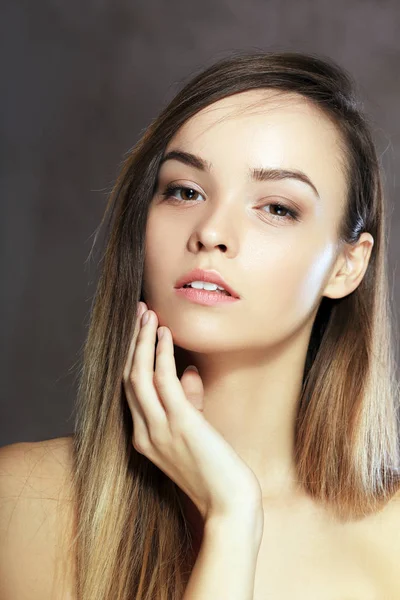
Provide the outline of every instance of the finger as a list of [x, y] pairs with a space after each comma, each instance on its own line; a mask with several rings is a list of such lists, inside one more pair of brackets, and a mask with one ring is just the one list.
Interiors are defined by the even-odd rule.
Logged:
[[180, 381], [177, 376], [174, 352], [173, 338], [170, 330], [166, 327], [161, 327], [163, 334], [157, 345], [154, 381], [158, 393], [161, 399], [168, 417], [172, 423], [173, 420], [180, 421], [183, 416], [182, 410], [191, 404], [187, 399], [183, 388]]
[[159, 396], [154, 385], [154, 361], [156, 334], [158, 320], [156, 314], [152, 311], [148, 311], [150, 317], [146, 324], [142, 326], [137, 338], [130, 377], [130, 381], [149, 428], [166, 425], [166, 416], [162, 400]]
[[129, 381], [129, 376], [131, 371], [133, 359], [137, 338], [140, 330], [141, 324], [141, 318], [147, 307], [143, 302], [140, 301], [138, 311], [136, 315], [133, 334], [132, 333], [131, 341], [123, 373], [123, 377], [125, 382]]
[[128, 402], [132, 417], [133, 428], [132, 433], [132, 444], [134, 445], [135, 449], [143, 453], [142, 449], [141, 444], [148, 442], [149, 438], [149, 429], [145, 418], [142, 410], [132, 389], [131, 388], [127, 395], [127, 400], [129, 398]]
[[141, 319], [142, 315], [147, 308], [143, 302], [140, 302], [135, 320], [134, 331], [132, 337], [124, 370], [123, 380], [126, 399], [131, 413], [133, 425], [132, 442], [135, 448], [140, 451], [137, 441], [140, 440], [142, 441], [148, 439], [148, 430], [145, 418], [142, 410], [131, 385], [130, 386], [129, 378], [138, 334], [140, 329]]

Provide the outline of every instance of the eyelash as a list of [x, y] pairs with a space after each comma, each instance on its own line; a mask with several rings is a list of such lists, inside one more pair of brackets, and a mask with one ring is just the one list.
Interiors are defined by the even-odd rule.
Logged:
[[[293, 209], [289, 209], [285, 204], [279, 203], [270, 203], [263, 206], [271, 205], [285, 210], [288, 214], [288, 216], [270, 215], [273, 219], [280, 220], [284, 220], [295, 221], [299, 220], [299, 213]], [[186, 190], [193, 191], [199, 195], [201, 193], [193, 188], [186, 186], [176, 186], [171, 184], [166, 186], [165, 191], [161, 195], [166, 199], [171, 198], [177, 190]], [[184, 202], [178, 198], [177, 198], [174, 199], [178, 202]], [[189, 202], [192, 200], [188, 200], [185, 202]]]

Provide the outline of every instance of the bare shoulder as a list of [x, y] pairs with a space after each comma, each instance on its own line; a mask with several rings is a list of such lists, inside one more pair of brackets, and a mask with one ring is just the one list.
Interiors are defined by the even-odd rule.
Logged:
[[[383, 548], [382, 558], [384, 558], [385, 576], [385, 584], [388, 591], [389, 597], [400, 598], [400, 575], [399, 571], [400, 547], [400, 490], [398, 490], [382, 512], [382, 517], [380, 521], [377, 517], [377, 523], [382, 526], [378, 530]], [[384, 570], [382, 564], [382, 571]]]
[[73, 436], [36, 442], [24, 442], [12, 444], [0, 448], [0, 579], [2, 583], [2, 593], [1, 600], [22, 600], [28, 597], [32, 600], [47, 598], [54, 600], [74, 600], [74, 561], [67, 550], [74, 528], [74, 496], [72, 486]]
[[352, 531], [356, 533], [355, 539], [357, 543], [354, 547], [358, 559], [362, 561], [366, 571], [370, 574], [374, 573], [377, 581], [379, 581], [382, 597], [389, 598], [400, 598], [400, 577], [398, 568], [400, 555], [400, 489], [392, 497], [382, 509], [366, 518], [353, 526]]
[[[393, 544], [393, 548], [398, 564], [400, 555], [400, 488], [393, 496], [382, 512], [382, 521], [385, 525], [388, 535], [388, 543]], [[400, 588], [400, 578], [398, 578], [398, 583]]]

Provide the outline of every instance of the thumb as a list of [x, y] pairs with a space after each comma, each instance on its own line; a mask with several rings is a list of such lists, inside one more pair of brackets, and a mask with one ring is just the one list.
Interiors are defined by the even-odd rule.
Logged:
[[193, 406], [200, 411], [204, 410], [203, 409], [204, 389], [201, 377], [196, 367], [191, 365], [186, 368], [181, 377], [180, 381], [186, 396]]

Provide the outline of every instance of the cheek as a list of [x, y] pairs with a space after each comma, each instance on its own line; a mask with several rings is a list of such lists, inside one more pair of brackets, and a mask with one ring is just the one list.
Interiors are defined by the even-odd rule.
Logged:
[[333, 245], [331, 246], [313, 254], [309, 263], [304, 271], [300, 287], [300, 296], [299, 301], [308, 306], [311, 304], [315, 305], [316, 302], [320, 300], [320, 297], [326, 284], [326, 280], [329, 275], [335, 257]]
[[159, 206], [155, 208], [150, 209], [146, 229], [146, 255], [152, 263], [156, 260], [160, 261], [160, 257], [164, 258], [165, 254], [170, 255], [174, 250], [174, 243], [182, 243], [182, 229], [179, 225], [179, 220], [175, 217], [172, 212], [162, 211]]
[[300, 251], [294, 252], [293, 249], [278, 256], [267, 256], [260, 271], [259, 282], [263, 282], [262, 286], [258, 284], [253, 287], [254, 293], [260, 298], [259, 307], [260, 313], [265, 320], [265, 308], [268, 307], [269, 313], [268, 319], [273, 318], [282, 319], [283, 314], [295, 322], [307, 316], [312, 312], [319, 301], [327, 275], [330, 269], [334, 258], [333, 247], [329, 246], [322, 249], [308, 247]]
[[[144, 276], [143, 288], [149, 301], [156, 291], [162, 291], [166, 285], [173, 286], [174, 280], [180, 273], [179, 266], [179, 236], [173, 232], [173, 225], [162, 220], [149, 217], [146, 232], [145, 245]], [[150, 284], [153, 281], [157, 281], [157, 286], [152, 288]]]

